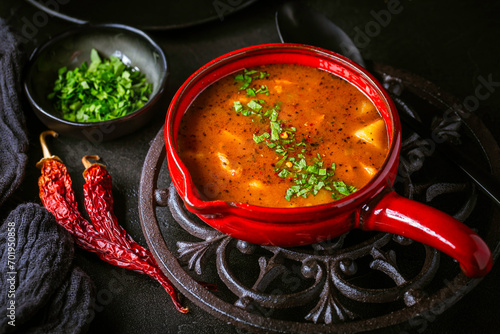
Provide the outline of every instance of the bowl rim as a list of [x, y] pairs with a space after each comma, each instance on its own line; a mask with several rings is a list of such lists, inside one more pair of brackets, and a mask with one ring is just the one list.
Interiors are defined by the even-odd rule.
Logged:
[[[153, 105], [159, 101], [164, 90], [169, 76], [169, 67], [167, 58], [164, 51], [154, 39], [145, 32], [137, 28], [123, 24], [113, 23], [104, 23], [96, 24], [88, 23], [58, 34], [48, 39], [35, 48], [30, 55], [23, 75], [23, 89], [31, 105], [45, 117], [62, 124], [79, 128], [98, 127], [105, 127], [108, 125], [124, 122], [134, 117], [147, 111]], [[159, 56], [159, 61], [161, 61], [161, 66], [164, 70], [159, 83], [157, 92], [151, 96], [145, 104], [140, 108], [126, 115], [110, 120], [95, 122], [80, 122], [70, 121], [55, 115], [42, 108], [34, 97], [32, 85], [28, 79], [33, 68], [39, 56], [54, 44], [74, 35], [85, 33], [85, 32], [99, 29], [110, 30], [124, 30], [145, 40], [155, 51]]]
[[[170, 103], [165, 121], [164, 134], [170, 173], [174, 184], [186, 205], [192, 210], [198, 213], [228, 213], [241, 216], [264, 214], [282, 215], [316, 213], [320, 210], [329, 212], [336, 211], [350, 210], [361, 205], [377, 195], [392, 184], [388, 181], [395, 165], [397, 170], [401, 141], [401, 126], [396, 106], [380, 82], [364, 68], [345, 57], [334, 52], [313, 46], [293, 43], [270, 43], [251, 46], [232, 51], [216, 58], [200, 68], [189, 77], [178, 90]], [[192, 87], [194, 83], [201, 80], [217, 69], [251, 52], [279, 52], [279, 50], [293, 52], [305, 52], [320, 58], [334, 59], [342, 65], [349, 67], [370, 83], [371, 87], [376, 89], [377, 94], [386, 105], [392, 125], [392, 138], [388, 152], [383, 164], [374, 177], [362, 188], [355, 194], [333, 202], [318, 205], [301, 207], [268, 207], [242, 203], [217, 200], [206, 201], [202, 199], [192, 180], [191, 176], [185, 165], [180, 158], [175, 143], [176, 134], [173, 128], [180, 101]], [[183, 194], [172, 174], [171, 168], [176, 168], [183, 178]], [[195, 98], [208, 86], [207, 85], [197, 94]]]

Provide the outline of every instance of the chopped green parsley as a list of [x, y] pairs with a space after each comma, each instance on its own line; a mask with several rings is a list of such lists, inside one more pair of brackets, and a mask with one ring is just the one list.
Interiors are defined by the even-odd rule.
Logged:
[[64, 119], [79, 122], [96, 122], [109, 120], [121, 117], [140, 108], [147, 102], [152, 91], [152, 84], [147, 82], [144, 74], [137, 70], [124, 64], [118, 57], [112, 56], [108, 59], [101, 59], [96, 49], [92, 49], [90, 55], [91, 63], [83, 62], [81, 66], [72, 70], [63, 67], [58, 70], [58, 77], [54, 84], [53, 92], [48, 95], [49, 99], [53, 101], [55, 108], [61, 112]]

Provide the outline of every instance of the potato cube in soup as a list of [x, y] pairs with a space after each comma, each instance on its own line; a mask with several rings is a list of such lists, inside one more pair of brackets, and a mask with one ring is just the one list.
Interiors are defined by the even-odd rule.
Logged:
[[386, 129], [384, 120], [380, 119], [360, 129], [355, 132], [355, 136], [364, 141], [368, 143], [372, 144], [377, 147], [381, 147], [387, 143], [385, 143]]
[[232, 168], [231, 163], [227, 155], [223, 153], [219, 152], [217, 152], [217, 155], [221, 163], [220, 166], [232, 176], [235, 176], [240, 174], [241, 170], [241, 168], [239, 167], [235, 169]]
[[260, 190], [264, 189], [265, 186], [264, 185], [260, 180], [252, 180], [249, 182], [249, 186], [252, 188], [256, 188], [254, 189]]
[[362, 163], [360, 163], [360, 165], [362, 168], [368, 175], [373, 176], [379, 171], [375, 168], [370, 166], [368, 166]]

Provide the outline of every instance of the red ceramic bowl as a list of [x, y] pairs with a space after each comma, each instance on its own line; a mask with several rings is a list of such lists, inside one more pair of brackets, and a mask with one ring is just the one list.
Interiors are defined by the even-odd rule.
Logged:
[[[169, 107], [165, 127], [165, 138], [168, 167], [173, 183], [188, 209], [214, 228], [235, 238], [258, 244], [284, 246], [296, 246], [314, 243], [334, 238], [354, 228], [398, 234], [432, 246], [457, 259], [466, 275], [473, 277], [484, 276], [492, 267], [492, 257], [489, 248], [479, 236], [465, 225], [446, 214], [428, 206], [399, 196], [391, 188], [397, 173], [401, 139], [401, 127], [396, 108], [386, 92], [373, 76], [349, 60], [337, 54], [310, 46], [291, 44], [265, 44], [246, 48], [229, 53], [210, 62], [198, 70], [183, 84], [174, 97]], [[177, 133], [181, 119], [193, 100], [207, 87], [221, 78], [243, 69], [271, 63], [289, 63], [315, 67], [332, 73], [350, 82], [370, 98], [386, 122], [390, 144], [389, 153], [383, 166], [371, 181], [363, 188], [341, 200], [332, 203], [310, 207], [288, 208], [272, 208], [225, 201], [206, 201], [202, 199], [177, 151]]]

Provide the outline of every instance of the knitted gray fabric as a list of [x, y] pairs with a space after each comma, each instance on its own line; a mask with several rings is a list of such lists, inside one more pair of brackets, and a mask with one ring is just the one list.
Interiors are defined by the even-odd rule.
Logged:
[[71, 235], [54, 221], [53, 216], [46, 210], [37, 204], [30, 203], [20, 205], [11, 212], [0, 228], [0, 309], [7, 310], [12, 301], [15, 303], [15, 326], [10, 325], [11, 318], [4, 316], [0, 317], [0, 332], [10, 333], [15, 332], [24, 333], [28, 332], [39, 333], [81, 333], [86, 330], [93, 315], [91, 307], [94, 299], [94, 289], [90, 278], [78, 268], [72, 265], [74, 254], [74, 244]]
[[86, 332], [89, 325], [94, 316], [94, 310], [91, 308], [94, 302], [94, 294], [89, 292], [96, 290], [91, 280], [80, 268], [76, 267], [71, 271], [70, 276], [56, 292], [50, 302], [41, 314], [37, 315], [40, 321], [24, 331], [26, 334], [31, 333], [35, 334], [44, 333], [82, 333]]
[[[91, 279], [80, 269], [73, 265], [74, 251], [74, 240], [67, 231], [56, 223], [54, 217], [44, 208], [37, 204], [29, 203], [20, 205], [9, 214], [0, 227], [0, 308], [2, 312], [0, 319], [0, 333], [85, 333], [94, 315], [92, 307], [95, 297], [95, 290]], [[24, 116], [20, 103], [22, 69], [24, 58], [17, 38], [0, 17], [0, 202], [1, 216], [4, 218], [5, 202], [19, 186], [23, 180], [27, 162], [26, 152], [28, 145]]]
[[17, 38], [0, 17], [0, 206], [5, 202], [6, 198], [10, 196], [19, 186], [23, 178], [27, 162], [27, 154], [28, 142], [25, 127], [25, 121], [21, 106], [20, 99], [22, 71], [22, 67], [24, 56]]

